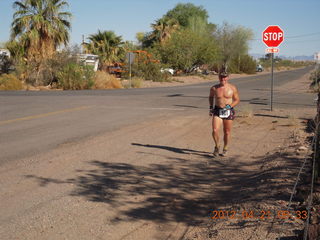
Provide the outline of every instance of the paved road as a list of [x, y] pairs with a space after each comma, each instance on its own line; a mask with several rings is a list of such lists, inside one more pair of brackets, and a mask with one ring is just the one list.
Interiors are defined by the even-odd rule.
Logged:
[[[159, 117], [168, 114], [183, 114], [187, 111], [199, 111], [199, 114], [207, 113], [209, 88], [213, 83], [204, 83], [195, 85], [165, 88], [132, 89], [84, 91], [62, 91], [40, 92], [21, 91], [17, 92], [0, 92], [0, 147], [1, 155], [0, 164], [10, 161], [14, 161], [50, 150], [62, 144], [74, 142], [119, 128], [123, 126]], [[239, 87], [242, 104], [251, 104], [254, 108], [263, 109], [270, 109], [270, 74], [230, 80]], [[304, 69], [275, 73], [274, 108], [281, 107], [293, 108], [300, 107], [314, 107], [314, 94], [302, 94], [289, 93], [279, 96], [276, 88], [290, 81], [297, 79], [313, 69], [308, 67]]]

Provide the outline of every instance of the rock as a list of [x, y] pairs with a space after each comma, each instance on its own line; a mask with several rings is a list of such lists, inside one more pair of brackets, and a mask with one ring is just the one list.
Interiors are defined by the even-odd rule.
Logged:
[[304, 146], [301, 146], [297, 149], [300, 151], [307, 151], [308, 149], [308, 148]]

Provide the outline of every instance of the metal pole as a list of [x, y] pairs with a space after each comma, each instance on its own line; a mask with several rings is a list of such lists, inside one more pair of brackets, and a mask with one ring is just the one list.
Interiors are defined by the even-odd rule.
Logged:
[[131, 88], [131, 55], [129, 52], [129, 75], [130, 83], [129, 88]]
[[271, 105], [270, 103], [271, 107], [271, 111], [273, 111], [273, 85], [274, 79], [273, 75], [274, 67], [274, 53], [271, 53]]

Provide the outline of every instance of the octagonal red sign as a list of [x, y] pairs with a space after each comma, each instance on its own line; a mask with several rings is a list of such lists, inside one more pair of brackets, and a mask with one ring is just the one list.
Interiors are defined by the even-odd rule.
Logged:
[[269, 47], [277, 47], [283, 42], [284, 38], [284, 33], [282, 29], [278, 26], [276, 25], [272, 25], [270, 26], [269, 26], [263, 31], [262, 36], [263, 42]]

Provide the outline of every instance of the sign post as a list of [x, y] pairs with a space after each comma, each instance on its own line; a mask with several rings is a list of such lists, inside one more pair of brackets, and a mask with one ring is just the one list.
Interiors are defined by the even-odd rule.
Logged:
[[283, 42], [284, 38], [284, 33], [282, 29], [279, 26], [275, 25], [271, 25], [266, 28], [262, 33], [262, 38], [263, 42], [267, 45], [268, 48], [266, 50], [267, 53], [271, 53], [271, 96], [270, 103], [271, 111], [273, 111], [273, 86], [274, 78], [273, 80], [274, 57], [274, 53], [280, 52], [279, 51], [278, 46]]

